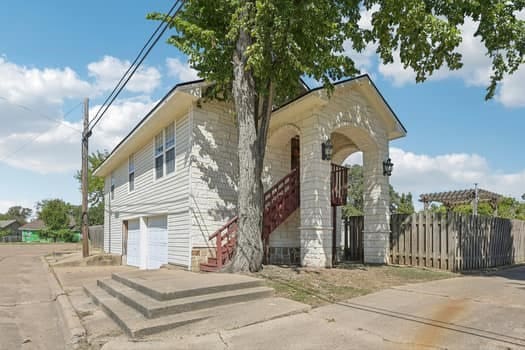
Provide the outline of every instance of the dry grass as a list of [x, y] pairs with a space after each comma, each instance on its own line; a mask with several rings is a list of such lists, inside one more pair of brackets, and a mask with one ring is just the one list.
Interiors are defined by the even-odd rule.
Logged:
[[336, 268], [330, 269], [318, 269], [294, 267], [265, 266], [263, 270], [255, 274], [256, 277], [264, 278], [269, 286], [274, 288], [277, 296], [281, 296], [314, 306], [314, 307], [363, 295], [394, 286], [448, 278], [459, 276], [457, 274], [441, 271], [409, 267], [386, 266], [355, 265], [340, 265]]

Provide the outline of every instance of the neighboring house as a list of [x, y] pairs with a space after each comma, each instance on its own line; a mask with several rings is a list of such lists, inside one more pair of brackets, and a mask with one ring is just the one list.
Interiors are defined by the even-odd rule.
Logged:
[[[44, 242], [46, 243], [55, 241], [51, 238], [45, 238], [41, 236], [42, 231], [46, 230], [45, 224], [43, 220], [38, 219], [30, 222], [20, 227], [19, 230], [21, 233], [23, 243], [24, 242]], [[73, 218], [70, 218], [70, 222], [69, 226], [70, 230], [75, 228], [75, 222]], [[80, 241], [80, 233], [76, 232], [75, 235], [74, 241]]]
[[21, 240], [21, 235], [18, 230], [18, 229], [21, 225], [20, 224], [17, 220], [0, 220], [0, 231], [6, 231], [7, 235], [0, 237], [0, 240], [4, 242], [20, 242]]
[[46, 228], [43, 220], [36, 219], [20, 227], [19, 230], [21, 233], [23, 242], [40, 242], [41, 240], [40, 234]]
[[[238, 171], [237, 130], [233, 106], [224, 102], [202, 100], [202, 90], [210, 85], [201, 80], [177, 85], [161, 100], [115, 148], [93, 174], [105, 178], [105, 251], [123, 255], [127, 264], [144, 268], [157, 268], [166, 262], [190, 269], [209, 268], [227, 260], [213, 258], [217, 255], [215, 239], [208, 239], [219, 229], [223, 228], [220, 258], [231, 252], [226, 240], [229, 231], [235, 233]], [[330, 267], [341, 253], [340, 208], [332, 209], [346, 200], [346, 173], [340, 165], [352, 153], [362, 151], [365, 181], [364, 217], [364, 260], [369, 263], [388, 263], [389, 235], [389, 185], [384, 170], [385, 162], [389, 157], [389, 141], [405, 136], [406, 131], [367, 74], [337, 83], [331, 96], [322, 88], [310, 90], [305, 86], [303, 94], [273, 111], [269, 129], [263, 181], [266, 189], [273, 189], [266, 196], [264, 227], [269, 262], [298, 263], [304, 266]]]

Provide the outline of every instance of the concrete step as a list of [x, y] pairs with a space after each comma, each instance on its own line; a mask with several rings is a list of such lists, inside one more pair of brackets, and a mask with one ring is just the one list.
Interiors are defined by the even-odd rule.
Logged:
[[126, 273], [112, 273], [112, 279], [151, 297], [157, 300], [161, 301], [208, 294], [233, 290], [258, 287], [264, 285], [264, 281], [252, 277], [229, 274], [206, 274], [206, 278], [203, 278], [202, 274], [194, 273], [189, 273], [186, 271], [166, 271], [159, 270], [155, 271], [148, 271], [148, 279], [145, 278], [144, 272]]
[[273, 296], [274, 289], [266, 287], [256, 287], [222, 291], [218, 292], [161, 301], [152, 298], [135, 289], [129, 287], [112, 279], [98, 280], [98, 286], [117, 299], [138, 311], [148, 318], [155, 318], [167, 315], [192, 311], [240, 302], [263, 298]]
[[234, 329], [258, 323], [277, 318], [308, 311], [310, 306], [282, 298], [267, 298], [199, 310], [149, 319], [139, 312], [106, 292], [94, 283], [84, 285], [84, 290], [105, 313], [112, 319], [131, 337], [142, 337], [148, 335], [170, 330], [178, 335], [199, 334], [206, 334], [222, 330]]

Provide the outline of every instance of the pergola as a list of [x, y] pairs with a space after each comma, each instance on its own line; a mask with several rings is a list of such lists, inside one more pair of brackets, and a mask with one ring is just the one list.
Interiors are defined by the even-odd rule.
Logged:
[[[462, 190], [421, 194], [419, 201], [424, 203], [424, 209], [427, 210], [431, 202], [440, 202], [449, 209], [457, 205], [470, 203], [476, 198], [476, 189], [465, 189], [467, 190]], [[477, 190], [478, 194], [478, 202], [489, 202], [496, 211], [497, 208], [497, 204], [503, 197], [502, 195], [478, 188]]]

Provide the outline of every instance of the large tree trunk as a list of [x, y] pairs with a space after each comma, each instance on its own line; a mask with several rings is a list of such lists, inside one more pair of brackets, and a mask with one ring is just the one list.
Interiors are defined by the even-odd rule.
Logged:
[[[238, 187], [238, 207], [239, 223], [237, 235], [237, 244], [232, 261], [225, 266], [223, 271], [233, 272], [248, 271], [257, 271], [261, 269], [264, 254], [263, 250], [262, 233], [264, 198], [262, 175], [268, 129], [271, 115], [274, 91], [272, 82], [268, 80], [265, 84], [266, 93], [262, 95], [257, 93], [257, 87], [252, 73], [247, 67], [246, 51], [252, 41], [249, 32], [244, 28], [240, 29], [233, 60], [234, 66], [233, 95], [237, 117], [238, 131], [239, 182]], [[248, 16], [246, 9], [243, 16]]]
[[238, 187], [238, 208], [239, 222], [236, 251], [231, 262], [225, 266], [225, 270], [234, 272], [243, 271], [257, 271], [262, 267], [263, 251], [261, 236], [262, 228], [263, 187], [261, 179], [263, 159], [264, 155], [260, 154], [257, 129], [258, 127], [256, 110], [257, 98], [254, 79], [250, 71], [246, 70], [246, 49], [251, 43], [250, 35], [244, 30], [240, 30], [236, 51], [233, 58], [234, 62], [234, 70], [233, 93], [238, 125], [239, 182]]

